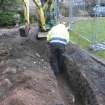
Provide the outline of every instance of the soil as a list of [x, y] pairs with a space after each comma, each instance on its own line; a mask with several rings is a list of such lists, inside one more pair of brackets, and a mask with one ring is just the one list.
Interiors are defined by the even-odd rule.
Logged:
[[17, 29], [8, 30], [7, 32], [7, 29], [1, 29], [0, 40], [0, 105], [74, 105], [74, 97], [68, 86], [66, 82], [63, 78], [65, 76], [61, 76], [57, 78], [54, 75], [49, 63], [49, 58], [48, 60], [49, 52], [48, 47], [45, 41], [41, 40], [36, 40], [34, 34], [34, 28], [30, 31], [30, 35], [26, 38], [19, 37], [19, 33]]
[[71, 44], [66, 47], [66, 53], [64, 54], [65, 58], [64, 65], [64, 72], [57, 77], [56, 78], [50, 66], [49, 61], [49, 53], [50, 55], [49, 47], [45, 40], [36, 40], [36, 32], [34, 28], [32, 27], [31, 29], [28, 37], [20, 37], [18, 29], [14, 28], [15, 29], [0, 29], [0, 105], [104, 105], [105, 103], [105, 81], [104, 83], [105, 77], [105, 64], [98, 59], [91, 56], [87, 53], [83, 51], [76, 46]]

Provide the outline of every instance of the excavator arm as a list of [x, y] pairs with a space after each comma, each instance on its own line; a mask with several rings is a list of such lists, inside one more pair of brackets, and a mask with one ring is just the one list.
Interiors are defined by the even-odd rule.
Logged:
[[36, 11], [38, 15], [40, 28], [43, 32], [44, 31], [46, 30], [45, 18], [43, 10], [42, 5], [40, 0], [33, 0], [34, 4], [35, 2]]
[[[54, 4], [56, 0], [46, 0], [42, 8], [41, 0], [33, 0], [34, 4], [35, 4], [36, 12], [38, 16], [38, 20], [39, 26], [41, 31], [46, 31], [47, 28], [48, 30], [55, 24], [53, 20], [55, 20], [55, 16], [54, 13], [55, 15], [54, 11], [55, 13], [54, 8]], [[29, 0], [22, 0], [23, 2], [24, 11], [25, 25], [24, 27], [20, 28], [20, 35], [23, 36], [23, 37], [28, 35], [30, 22], [29, 19]]]
[[[39, 0], [33, 0], [33, 1], [35, 5], [36, 11], [38, 15], [40, 26], [41, 29], [44, 30], [45, 30], [45, 20], [44, 13], [42, 7], [41, 1]], [[28, 25], [30, 23], [29, 20], [29, 0], [23, 0], [24, 8], [24, 15], [25, 21]]]
[[[20, 35], [24, 37], [26, 37], [28, 35], [29, 31], [30, 27], [29, 29], [30, 25], [29, 27], [30, 23], [29, 16], [30, 13], [29, 12], [29, 0], [21, 0], [23, 1], [24, 15], [24, 21], [25, 19], [24, 23], [25, 21], [25, 26], [20, 27]], [[42, 5], [40, 0], [33, 0], [34, 4], [35, 4], [36, 12], [38, 16], [39, 26], [42, 31], [45, 31], [46, 29], [45, 25], [46, 27], [45, 23], [45, 19], [43, 10]]]
[[25, 23], [30, 24], [29, 17], [29, 0], [22, 0], [23, 2], [24, 13]]

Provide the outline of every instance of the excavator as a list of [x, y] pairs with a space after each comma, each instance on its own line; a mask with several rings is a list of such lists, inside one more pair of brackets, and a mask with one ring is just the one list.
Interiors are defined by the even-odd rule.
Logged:
[[[36, 12], [38, 16], [38, 21], [39, 25], [38, 32], [45, 32], [51, 29], [51, 27], [57, 23], [58, 19], [57, 20], [58, 16], [58, 13], [56, 12], [58, 7], [58, 4], [56, 4], [60, 1], [58, 0], [33, 0], [34, 5], [35, 3]], [[24, 19], [25, 25], [20, 27], [19, 32], [20, 30], [20, 36], [25, 37], [27, 37], [29, 33], [30, 28], [29, 13], [29, 0], [21, 0], [23, 1], [24, 13]], [[37, 38], [43, 37], [45, 36], [40, 36], [40, 34], [37, 34]]]

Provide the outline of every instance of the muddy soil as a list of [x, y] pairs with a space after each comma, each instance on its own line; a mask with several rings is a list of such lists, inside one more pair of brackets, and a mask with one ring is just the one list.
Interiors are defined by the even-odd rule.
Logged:
[[100, 61], [100, 60], [91, 56], [87, 53], [81, 50], [76, 46], [71, 44], [66, 47], [66, 53], [64, 54], [65, 58], [63, 74], [61, 74], [57, 77], [55, 77], [53, 71], [50, 66], [49, 61], [49, 55], [50, 53], [49, 48], [45, 40], [36, 40], [35, 34], [35, 30], [36, 29], [32, 28], [28, 37], [24, 38], [19, 36], [19, 33], [17, 29], [7, 30], [4, 29], [0, 31], [0, 105], [104, 105], [105, 103], [105, 81], [104, 83], [105, 77], [105, 63]]
[[12, 31], [8, 30], [8, 32], [4, 31], [0, 31], [3, 33], [0, 36], [1, 37], [0, 42], [0, 105], [74, 105], [73, 103], [74, 97], [68, 86], [64, 80], [62, 80], [62, 77], [56, 78], [53, 73], [50, 66], [48, 56], [49, 56], [49, 52], [48, 47], [45, 41], [39, 40], [41, 41], [35, 40], [34, 33], [34, 27], [31, 32], [30, 30], [30, 36], [26, 38], [24, 38], [20, 37], [18, 32], [16, 28], [15, 33], [13, 29]]
[[105, 105], [105, 63], [95, 57], [91, 55], [85, 51], [79, 49], [78, 46], [72, 45], [70, 46], [68, 46], [68, 47], [65, 54], [65, 65], [67, 72], [69, 82], [68, 83], [72, 89], [76, 97], [75, 100], [79, 99], [79, 103], [81, 100], [82, 105]]

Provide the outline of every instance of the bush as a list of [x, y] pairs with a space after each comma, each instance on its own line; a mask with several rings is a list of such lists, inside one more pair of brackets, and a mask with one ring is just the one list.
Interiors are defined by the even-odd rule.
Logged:
[[0, 12], [0, 27], [3, 26], [11, 26], [15, 25], [14, 15], [16, 15], [16, 13], [14, 12]]
[[[16, 21], [14, 17], [16, 14], [20, 14], [20, 23], [21, 25], [24, 24], [24, 17], [23, 13], [24, 15], [23, 11], [19, 12], [19, 11], [15, 12], [0, 12], [0, 27], [13, 26], [14, 26]], [[34, 23], [35, 21], [35, 17], [30, 15], [30, 23]]]

